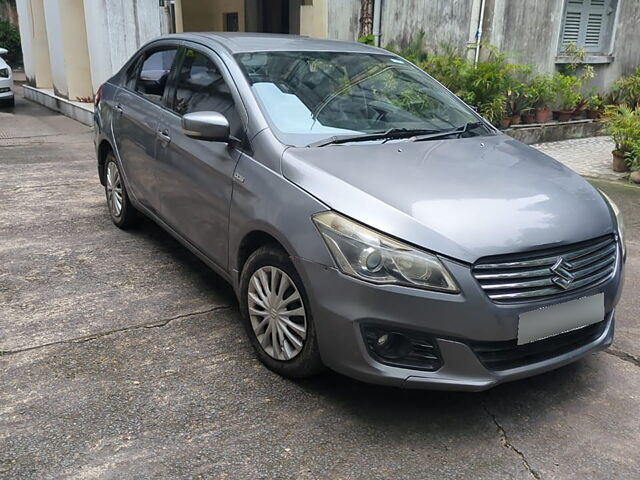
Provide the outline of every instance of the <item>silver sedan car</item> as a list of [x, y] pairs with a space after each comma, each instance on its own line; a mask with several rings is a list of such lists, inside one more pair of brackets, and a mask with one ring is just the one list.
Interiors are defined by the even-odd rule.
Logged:
[[392, 53], [360, 44], [310, 39], [294, 35], [234, 34], [175, 34], [147, 43], [96, 94], [95, 137], [99, 174], [112, 220], [120, 228], [130, 227], [143, 215], [154, 220], [234, 286], [248, 336], [260, 360], [269, 368], [289, 378], [308, 377], [327, 367], [362, 381], [409, 387], [476, 390], [557, 368], [611, 344], [614, 330], [614, 314], [622, 286], [625, 252], [622, 223], [617, 207], [605, 195], [553, 159], [497, 131], [470, 108], [423, 71]]

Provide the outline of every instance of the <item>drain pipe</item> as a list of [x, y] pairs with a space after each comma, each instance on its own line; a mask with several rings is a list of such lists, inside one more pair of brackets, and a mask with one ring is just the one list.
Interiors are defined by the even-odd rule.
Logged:
[[376, 47], [380, 47], [381, 27], [381, 6], [382, 0], [374, 0], [373, 17], [373, 28], [374, 44]]
[[481, 42], [483, 30], [483, 26], [486, 0], [481, 0], [480, 11], [478, 26], [476, 33], [476, 45], [475, 50], [474, 65], [478, 63], [481, 46]]

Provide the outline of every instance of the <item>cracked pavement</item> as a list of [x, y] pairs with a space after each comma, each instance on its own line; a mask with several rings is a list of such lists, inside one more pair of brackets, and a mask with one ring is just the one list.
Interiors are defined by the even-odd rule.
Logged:
[[293, 382], [271, 373], [255, 359], [241, 325], [233, 292], [223, 281], [150, 221], [130, 232], [120, 231], [110, 223], [97, 177], [90, 129], [19, 98], [14, 112], [0, 110], [0, 436], [0, 478], [179, 478], [414, 479], [418, 478], [485, 479], [640, 479], [640, 295], [640, 189], [620, 184], [598, 182], [626, 213], [628, 254], [626, 289], [618, 309], [614, 347], [546, 375], [506, 384], [480, 394], [398, 390], [362, 384], [330, 372], [312, 380]]

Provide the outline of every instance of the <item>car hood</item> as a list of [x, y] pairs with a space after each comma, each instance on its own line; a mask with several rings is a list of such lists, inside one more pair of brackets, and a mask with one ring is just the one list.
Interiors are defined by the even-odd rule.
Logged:
[[337, 145], [314, 148], [288, 148], [282, 156], [282, 168], [284, 176], [336, 211], [402, 240], [443, 255], [471, 263], [481, 257], [553, 247], [594, 238], [612, 232], [614, 228], [610, 210], [597, 190], [573, 172], [548, 156], [505, 135], [450, 140]]

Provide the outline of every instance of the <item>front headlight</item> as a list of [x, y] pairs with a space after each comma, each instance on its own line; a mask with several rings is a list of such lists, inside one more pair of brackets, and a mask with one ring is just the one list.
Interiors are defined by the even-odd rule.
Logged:
[[606, 202], [608, 203], [616, 218], [618, 235], [622, 250], [622, 257], [625, 258], [626, 256], [625, 233], [624, 223], [621, 212], [619, 208], [611, 198], [605, 193], [601, 190], [599, 190]]
[[9, 76], [9, 72], [8, 68], [4, 68], [0, 69], [0, 77], [3, 78], [8, 78]]
[[395, 284], [454, 293], [460, 291], [450, 274], [436, 256], [416, 249], [361, 225], [334, 212], [323, 212], [313, 216], [313, 220], [318, 228], [339, 269], [346, 274], [367, 281], [379, 284]]

